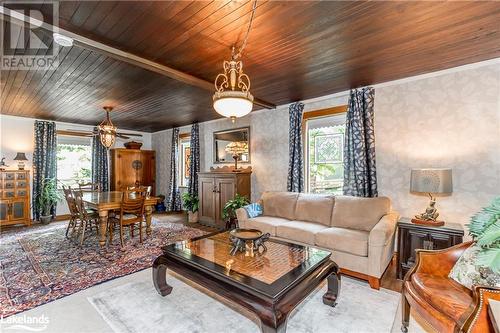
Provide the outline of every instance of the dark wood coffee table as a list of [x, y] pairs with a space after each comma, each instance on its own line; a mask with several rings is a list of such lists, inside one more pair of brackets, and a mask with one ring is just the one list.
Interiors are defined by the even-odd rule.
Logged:
[[328, 283], [327, 291], [323, 296], [323, 304], [335, 307], [340, 288], [340, 275], [338, 266], [330, 258], [331, 253], [317, 248], [294, 244], [272, 239], [266, 242], [267, 250], [264, 254], [249, 250], [245, 253], [240, 252], [233, 256], [230, 255], [231, 245], [228, 231], [208, 235], [162, 247], [164, 253], [153, 262], [153, 280], [156, 290], [163, 296], [170, 294], [173, 288], [166, 283], [166, 272], [167, 268], [225, 298], [245, 307], [260, 316], [262, 332], [285, 332], [287, 319], [290, 312], [326, 278]]

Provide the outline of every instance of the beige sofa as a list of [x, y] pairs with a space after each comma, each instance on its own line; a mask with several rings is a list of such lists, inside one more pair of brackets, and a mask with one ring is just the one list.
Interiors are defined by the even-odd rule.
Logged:
[[332, 252], [332, 258], [340, 267], [343, 273], [367, 280], [372, 288], [378, 289], [380, 285], [380, 279], [391, 260], [393, 253], [396, 224], [399, 217], [397, 213], [391, 210], [391, 203], [387, 197], [369, 198], [363, 198], [344, 196], [317, 195], [300, 193], [282, 192], [265, 192], [260, 201], [263, 207], [263, 215], [255, 218], [249, 218], [245, 209], [241, 208], [237, 210], [238, 223], [240, 228], [253, 228], [269, 233], [274, 237], [298, 243], [310, 245], [326, 249]]

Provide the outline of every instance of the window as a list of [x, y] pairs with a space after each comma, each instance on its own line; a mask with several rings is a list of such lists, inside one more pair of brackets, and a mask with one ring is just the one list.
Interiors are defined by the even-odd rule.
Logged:
[[[319, 193], [342, 194], [343, 180], [343, 157], [345, 122], [345, 107], [314, 111], [304, 115], [305, 122], [306, 150], [305, 154], [306, 160], [306, 179], [307, 191], [311, 193]], [[314, 117], [315, 113], [319, 115]]]
[[180, 168], [180, 175], [179, 186], [183, 187], [187, 187], [189, 183], [190, 171], [190, 165], [189, 161], [190, 157], [190, 135], [181, 135], [179, 142], [179, 148], [180, 162], [179, 160]]
[[86, 183], [91, 181], [91, 163], [92, 153], [90, 138], [57, 135], [57, 177], [60, 185], [70, 186], [73, 188], [77, 188], [79, 183]]

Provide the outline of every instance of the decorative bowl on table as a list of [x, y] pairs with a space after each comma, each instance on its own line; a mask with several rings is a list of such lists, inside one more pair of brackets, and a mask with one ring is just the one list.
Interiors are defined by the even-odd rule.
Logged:
[[270, 233], [265, 233], [265, 235], [262, 231], [255, 229], [246, 229], [238, 228], [233, 230], [229, 232], [229, 237], [232, 244], [232, 248], [230, 254], [234, 255], [238, 252], [245, 252], [247, 247], [247, 243], [250, 243], [250, 249], [260, 252], [260, 248], [264, 253], [267, 249], [263, 242], [267, 241], [270, 237]]

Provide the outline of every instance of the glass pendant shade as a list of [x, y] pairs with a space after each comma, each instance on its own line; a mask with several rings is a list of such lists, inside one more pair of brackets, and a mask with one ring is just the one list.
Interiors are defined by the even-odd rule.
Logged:
[[227, 94], [226, 93], [227, 97], [214, 98], [213, 106], [217, 113], [218, 113], [225, 117], [231, 118], [235, 118], [242, 117], [246, 115], [251, 112], [253, 105], [252, 101], [244, 94]]

